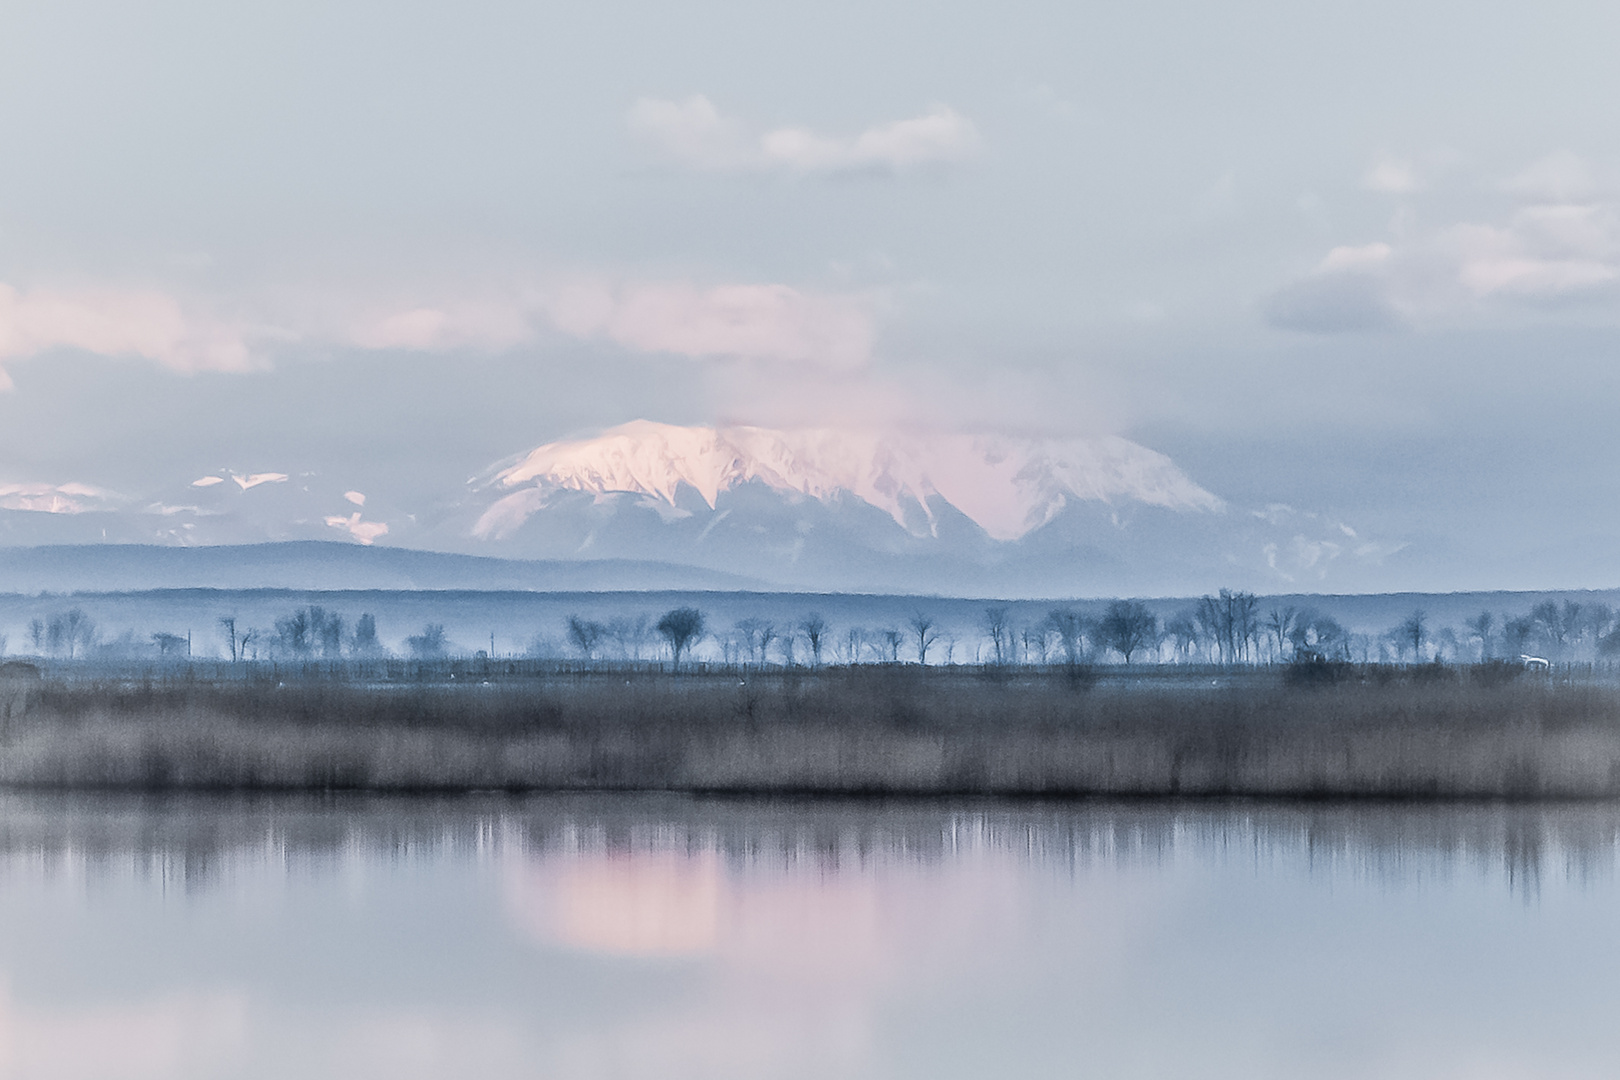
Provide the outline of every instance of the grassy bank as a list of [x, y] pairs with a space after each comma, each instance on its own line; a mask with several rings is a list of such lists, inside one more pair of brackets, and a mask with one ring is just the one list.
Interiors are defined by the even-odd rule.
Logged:
[[1292, 685], [1279, 673], [1091, 683], [1058, 672], [999, 675], [993, 672], [870, 667], [819, 671], [680, 674], [607, 670], [468, 684], [372, 683], [343, 680], [48, 680], [27, 691], [0, 736], [0, 784], [145, 789], [571, 790], [602, 789], [745, 792], [1037, 795], [1220, 795], [1413, 798], [1588, 798], [1620, 795], [1620, 690], [1605, 685], [1498, 679], [1482, 673], [1359, 670], [1330, 685]]

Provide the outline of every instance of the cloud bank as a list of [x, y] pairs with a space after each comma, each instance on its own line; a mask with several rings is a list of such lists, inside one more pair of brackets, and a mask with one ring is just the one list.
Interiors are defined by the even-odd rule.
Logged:
[[[241, 329], [187, 314], [177, 299], [160, 291], [108, 289], [69, 291], [38, 289], [24, 291], [0, 282], [0, 364], [60, 349], [78, 350], [106, 357], [140, 357], [177, 372], [223, 371], [240, 373], [255, 366]], [[0, 390], [12, 388], [11, 379], [0, 366]]]
[[[1575, 156], [1561, 153], [1540, 160], [1501, 186], [1518, 203], [1498, 221], [1465, 221], [1372, 243], [1334, 247], [1312, 271], [1270, 295], [1263, 308], [1268, 322], [1280, 328], [1326, 334], [1392, 329], [1403, 325], [1516, 309], [1579, 305], [1617, 307], [1620, 291], [1620, 203], [1602, 195], [1587, 166]], [[1417, 181], [1397, 167], [1383, 162], [1369, 179], [1369, 185], [1392, 194], [1413, 189]]]
[[347, 342], [360, 348], [444, 351], [460, 349], [493, 352], [533, 343], [548, 329], [579, 340], [604, 340], [635, 352], [672, 355], [695, 359], [725, 358], [846, 370], [862, 366], [870, 359], [875, 333], [869, 301], [861, 297], [805, 291], [781, 284], [732, 284], [705, 287], [689, 282], [615, 283], [606, 280], [576, 279], [521, 296], [498, 300], [411, 307], [366, 317], [349, 328]]
[[851, 137], [828, 136], [794, 125], [751, 134], [739, 120], [722, 115], [705, 95], [694, 95], [679, 101], [650, 98], [639, 99], [627, 113], [627, 125], [633, 136], [676, 163], [701, 171], [778, 171], [800, 174], [821, 174], [871, 171], [895, 173], [922, 166], [959, 162], [976, 154], [981, 142], [974, 123], [948, 106], [936, 105], [920, 116], [874, 126]]

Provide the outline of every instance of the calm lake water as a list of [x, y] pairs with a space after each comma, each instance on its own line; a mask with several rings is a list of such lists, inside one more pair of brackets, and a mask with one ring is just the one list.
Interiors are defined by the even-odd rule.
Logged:
[[1229, 804], [766, 803], [604, 796], [449, 800], [154, 798], [0, 796], [0, 1077], [458, 1077], [1236, 1077], [1612, 1077], [1620, 1074], [1620, 807], [1296, 806]]

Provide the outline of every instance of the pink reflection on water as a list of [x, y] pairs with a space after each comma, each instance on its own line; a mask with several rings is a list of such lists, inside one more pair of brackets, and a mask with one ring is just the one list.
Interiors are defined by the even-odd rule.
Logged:
[[816, 856], [739, 863], [723, 859], [714, 849], [673, 844], [662, 847], [513, 854], [503, 871], [505, 908], [516, 932], [536, 945], [684, 966], [686, 993], [655, 1008], [604, 1018], [555, 1047], [561, 1075], [684, 1076], [810, 1076], [844, 1073], [871, 1061], [886, 1010], [971, 981], [973, 972], [994, 968], [1001, 949], [1026, 931], [1020, 866], [1005, 852], [977, 846], [946, 863], [891, 857], [838, 861]]

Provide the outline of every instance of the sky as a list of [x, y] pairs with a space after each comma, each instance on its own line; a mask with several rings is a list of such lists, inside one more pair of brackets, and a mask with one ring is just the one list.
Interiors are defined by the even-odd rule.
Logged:
[[288, 2], [244, 6], [174, 0], [0, 0], [0, 500], [143, 499], [203, 475], [319, 475], [384, 507], [427, 507], [498, 462], [545, 442], [628, 422], [896, 428], [1054, 437], [1121, 435], [1168, 455], [1190, 478], [1236, 507], [1282, 507], [1346, 522], [1397, 554], [1355, 577], [1358, 589], [1609, 587], [1620, 526], [1615, 407], [1620, 400], [1620, 162], [1611, 109], [1620, 96], [1620, 8], [1592, 3], [842, 3]]

